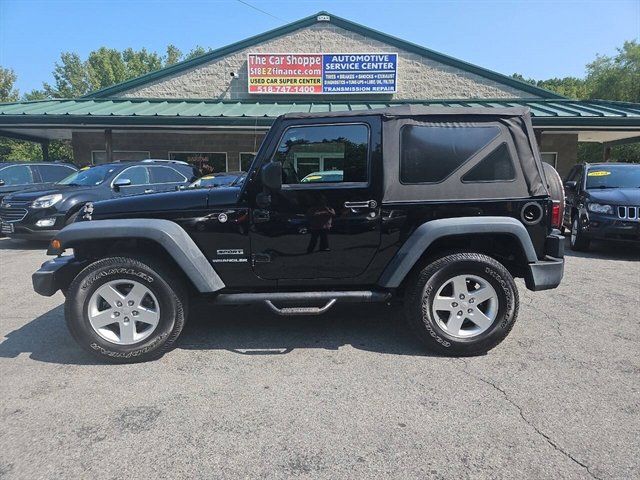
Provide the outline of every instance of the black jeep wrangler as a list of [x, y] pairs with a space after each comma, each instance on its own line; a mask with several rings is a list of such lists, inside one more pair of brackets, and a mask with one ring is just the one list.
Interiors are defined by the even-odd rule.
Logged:
[[[552, 227], [561, 225], [562, 213], [552, 198], [547, 177], [539, 157], [528, 111], [522, 109], [422, 108], [403, 106], [371, 111], [312, 114], [287, 114], [277, 119], [262, 144], [242, 188], [197, 189], [102, 201], [86, 205], [76, 222], [64, 228], [51, 243], [49, 253], [60, 256], [46, 263], [32, 276], [35, 291], [48, 297], [60, 289], [66, 294], [65, 315], [69, 329], [79, 344], [103, 359], [121, 363], [158, 358], [172, 346], [184, 327], [190, 301], [198, 300], [223, 305], [261, 303], [280, 315], [310, 315], [323, 313], [339, 302], [403, 302], [407, 319], [429, 349], [448, 355], [476, 355], [495, 347], [513, 327], [518, 311], [518, 291], [513, 277], [522, 277], [531, 291], [557, 287], [563, 275], [563, 237]], [[71, 248], [74, 255], [60, 255]]]

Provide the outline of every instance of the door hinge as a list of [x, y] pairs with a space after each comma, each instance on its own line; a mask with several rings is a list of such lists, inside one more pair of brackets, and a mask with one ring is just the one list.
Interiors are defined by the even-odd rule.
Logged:
[[251, 262], [252, 266], [254, 266], [258, 263], [267, 263], [271, 262], [271, 256], [268, 254], [261, 253], [263, 254], [252, 254], [251, 257]]

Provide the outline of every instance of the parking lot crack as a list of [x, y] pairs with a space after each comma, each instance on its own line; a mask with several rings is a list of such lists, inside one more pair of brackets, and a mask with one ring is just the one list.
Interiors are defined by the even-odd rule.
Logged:
[[597, 480], [601, 480], [601, 478], [597, 476], [591, 471], [589, 466], [576, 458], [570, 453], [556, 443], [550, 436], [545, 433], [527, 418], [524, 413], [522, 407], [518, 404], [509, 396], [505, 390], [493, 382], [484, 378], [474, 374], [467, 369], [467, 364], [464, 359], [460, 359], [464, 365], [464, 367], [461, 371], [467, 375], [491, 387], [502, 395], [507, 402], [517, 409], [522, 420], [529, 426], [551, 446], [557, 451], [577, 465], [581, 467], [593, 478]]

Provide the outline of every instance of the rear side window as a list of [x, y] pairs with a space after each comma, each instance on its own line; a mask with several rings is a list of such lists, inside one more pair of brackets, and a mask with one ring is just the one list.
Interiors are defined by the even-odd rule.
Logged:
[[154, 167], [150, 167], [151, 175], [151, 183], [157, 184], [166, 183], [177, 183], [186, 182], [187, 178], [183, 175], [171, 167], [159, 166]]
[[401, 129], [401, 153], [400, 176], [401, 183], [407, 184], [426, 183], [437, 183], [442, 181], [470, 159], [473, 155], [487, 145], [500, 134], [500, 129], [495, 126], [467, 126], [450, 124], [442, 126], [406, 125]]
[[507, 181], [515, 179], [515, 172], [511, 155], [506, 143], [503, 143], [499, 146], [483, 159], [466, 174], [462, 178], [463, 182], [500, 181]]
[[63, 179], [72, 174], [75, 170], [65, 166], [57, 165], [38, 165], [37, 167], [40, 173], [43, 182], [57, 182]]
[[6, 186], [31, 184], [33, 181], [33, 175], [32, 171], [30, 167], [25, 165], [18, 165], [14, 166], [10, 166], [0, 170], [0, 179], [3, 180]]

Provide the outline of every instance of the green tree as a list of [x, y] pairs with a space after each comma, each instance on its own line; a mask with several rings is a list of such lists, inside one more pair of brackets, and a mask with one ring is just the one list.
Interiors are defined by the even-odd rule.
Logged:
[[171, 43], [166, 49], [166, 54], [164, 57], [164, 66], [170, 66], [178, 62], [182, 59], [183, 55], [180, 49]]
[[589, 86], [589, 98], [594, 98], [633, 102], [640, 102], [640, 44], [636, 41], [626, 41], [622, 47], [617, 49], [618, 53], [615, 57], [597, 56], [595, 61], [587, 65], [587, 76], [586, 81]]
[[7, 102], [14, 101], [18, 100], [19, 96], [19, 92], [15, 87], [15, 83], [17, 79], [15, 72], [11, 69], [0, 67], [0, 102]]
[[51, 85], [45, 82], [43, 85], [43, 89], [47, 97], [54, 98], [71, 98], [81, 96], [88, 92], [89, 86], [87, 79], [85, 63], [80, 58], [78, 54], [64, 51], [61, 55], [60, 62], [56, 62], [53, 73], [55, 83]]

